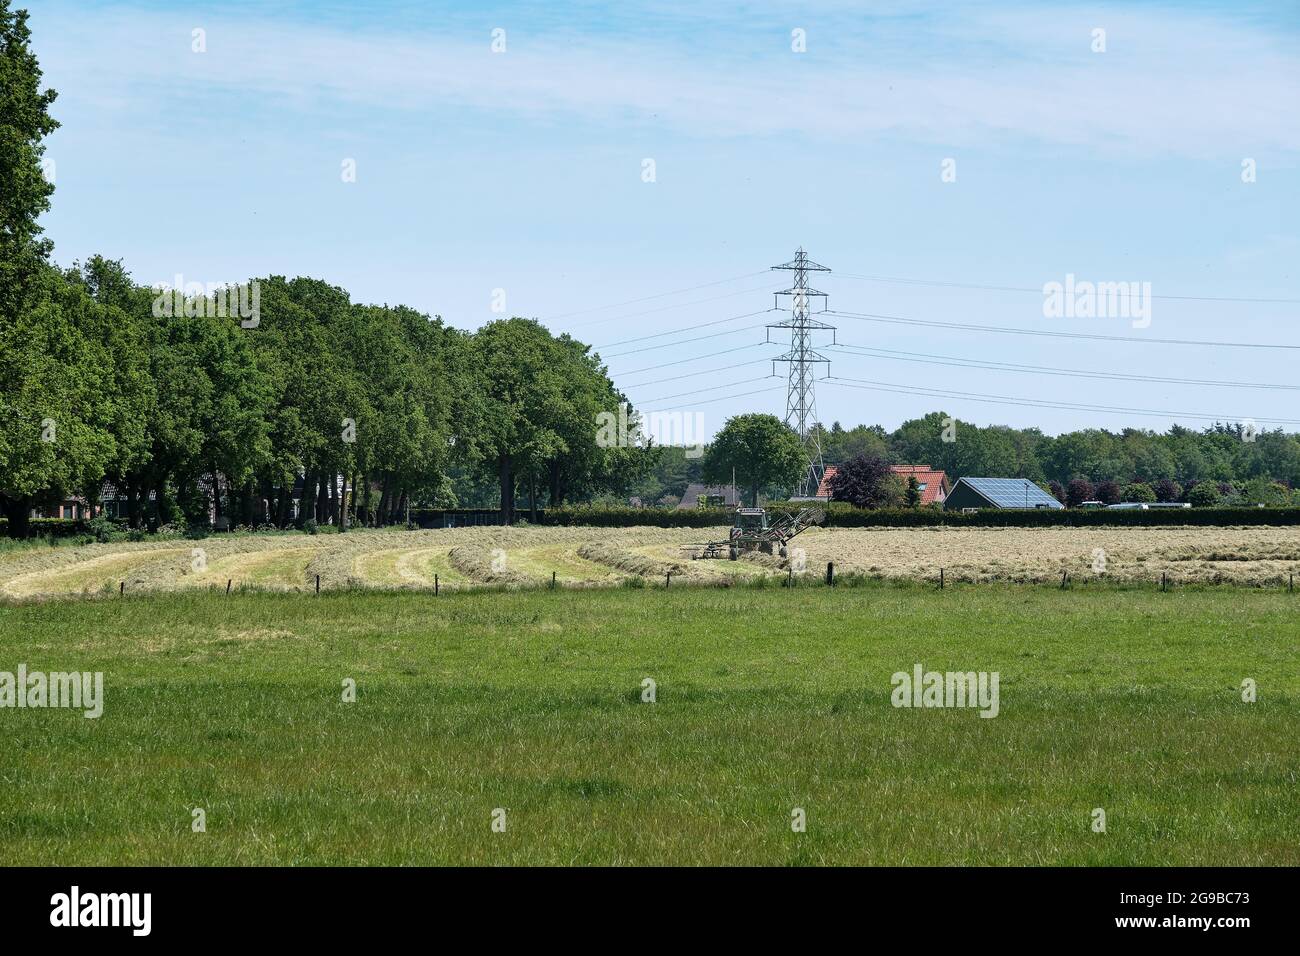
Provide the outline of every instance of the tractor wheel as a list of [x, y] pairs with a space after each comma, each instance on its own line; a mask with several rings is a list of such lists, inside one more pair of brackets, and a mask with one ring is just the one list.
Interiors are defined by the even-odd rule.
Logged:
[[760, 546], [763, 553], [771, 556], [774, 552], [774, 544], [769, 541], [764, 541]]
[[729, 559], [733, 561], [738, 560], [739, 554], [739, 548], [733, 544], [729, 549]]

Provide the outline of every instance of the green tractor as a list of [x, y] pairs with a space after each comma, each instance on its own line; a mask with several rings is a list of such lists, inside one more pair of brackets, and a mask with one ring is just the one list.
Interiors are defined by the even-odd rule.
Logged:
[[779, 554], [783, 558], [788, 557], [787, 541], [814, 524], [821, 524], [826, 514], [820, 509], [803, 509], [796, 515], [785, 515], [769, 523], [767, 511], [761, 508], [737, 508], [734, 514], [734, 522], [727, 540], [706, 542], [685, 546], [685, 550], [691, 550], [693, 559], [721, 558], [724, 550], [730, 560], [737, 560], [742, 552], [757, 551], [770, 555]]

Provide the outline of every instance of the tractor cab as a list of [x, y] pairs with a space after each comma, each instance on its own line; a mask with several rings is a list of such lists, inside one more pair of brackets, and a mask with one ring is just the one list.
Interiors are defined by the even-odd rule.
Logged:
[[766, 511], [761, 508], [738, 508], [735, 513], [733, 531], [738, 531], [742, 533], [754, 533], [764, 531], [768, 528]]
[[724, 552], [732, 560], [737, 560], [742, 552], [760, 551], [768, 555], [779, 554], [783, 558], [788, 556], [787, 542], [810, 526], [822, 524], [825, 514], [819, 509], [802, 509], [797, 515], [783, 514], [769, 524], [767, 512], [761, 508], [737, 508], [734, 513], [734, 522], [727, 539], [704, 542], [683, 546], [692, 553], [692, 558], [720, 558]]

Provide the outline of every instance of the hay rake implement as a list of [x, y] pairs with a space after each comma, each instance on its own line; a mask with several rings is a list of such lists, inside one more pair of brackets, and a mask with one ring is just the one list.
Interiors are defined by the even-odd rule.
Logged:
[[686, 545], [682, 549], [691, 552], [692, 559], [719, 559], [725, 556], [736, 561], [742, 552], [759, 551], [765, 554], [778, 554], [782, 557], [788, 557], [787, 543], [793, 538], [812, 526], [821, 524], [825, 518], [824, 510], [811, 508], [802, 509], [796, 514], [785, 514], [769, 524], [767, 512], [760, 508], [738, 508], [735, 513], [735, 522], [727, 539]]

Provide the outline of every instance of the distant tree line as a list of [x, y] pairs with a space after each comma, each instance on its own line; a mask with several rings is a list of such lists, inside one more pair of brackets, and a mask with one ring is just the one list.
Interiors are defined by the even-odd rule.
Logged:
[[[974, 425], [938, 411], [907, 421], [891, 432], [878, 425], [859, 425], [847, 430], [837, 422], [818, 430], [827, 464], [845, 464], [859, 455], [877, 462], [878, 480], [866, 487], [861, 476], [854, 478], [872, 507], [906, 506], [909, 490], [906, 482], [879, 471], [888, 464], [926, 464], [943, 471], [954, 481], [961, 476], [1026, 478], [1036, 482], [1070, 506], [1089, 501], [1189, 501], [1196, 506], [1293, 503], [1300, 484], [1300, 436], [1279, 430], [1257, 431], [1242, 423], [1218, 423], [1198, 430], [1176, 425], [1163, 433], [1131, 427], [1117, 431], [1088, 429], [1049, 436], [1037, 429]], [[716, 479], [729, 482], [729, 472], [710, 446], [702, 458], [686, 458], [683, 449], [665, 448], [633, 490], [645, 503], [676, 504], [689, 483]], [[765, 484], [761, 492], [770, 499], [789, 495], [798, 478]]]

